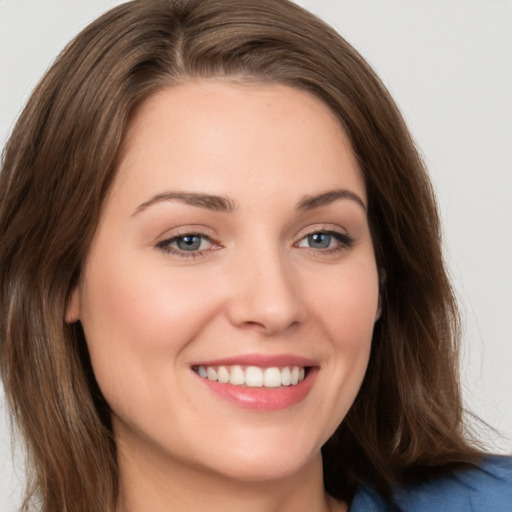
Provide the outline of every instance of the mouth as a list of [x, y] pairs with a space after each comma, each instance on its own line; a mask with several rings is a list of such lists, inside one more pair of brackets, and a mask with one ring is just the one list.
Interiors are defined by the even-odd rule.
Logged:
[[280, 356], [251, 355], [206, 362], [202, 362], [191, 366], [192, 371], [196, 374], [200, 382], [214, 395], [238, 407], [255, 410], [266, 411], [275, 411], [288, 408], [300, 403], [306, 398], [313, 386], [320, 369], [316, 362], [305, 358], [286, 355]]
[[224, 384], [230, 384], [234, 386], [244, 386], [254, 388], [276, 388], [290, 386], [296, 386], [304, 380], [312, 367], [297, 366], [295, 365], [282, 367], [276, 366], [265, 367], [234, 365], [221, 365], [211, 366], [200, 365], [191, 367], [200, 377], [207, 380]]

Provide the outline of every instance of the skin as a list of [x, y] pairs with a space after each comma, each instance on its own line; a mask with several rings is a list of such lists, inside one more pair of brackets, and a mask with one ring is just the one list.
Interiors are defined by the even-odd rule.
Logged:
[[[160, 91], [140, 107], [129, 128], [116, 179], [108, 197], [80, 279], [68, 306], [67, 321], [82, 322], [97, 381], [113, 412], [113, 425], [119, 456], [121, 490], [119, 510], [128, 512], [208, 509], [212, 511], [305, 511], [346, 510], [346, 505], [329, 498], [323, 488], [320, 448], [342, 421], [355, 398], [366, 371], [374, 323], [379, 317], [378, 275], [366, 213], [367, 200], [363, 177], [344, 131], [328, 107], [308, 93], [282, 85], [215, 80], [189, 83]], [[249, 354], [293, 354], [314, 360], [317, 371], [308, 396], [293, 406], [272, 412], [243, 408], [213, 393], [190, 367], [198, 362]], [[218, 211], [174, 198], [161, 199], [171, 191], [227, 197], [233, 209]], [[324, 203], [296, 209], [303, 198], [342, 189], [350, 193], [326, 197]], [[200, 250], [186, 252], [181, 249], [184, 233], [202, 234]], [[329, 232], [327, 248], [312, 244], [308, 234]]]

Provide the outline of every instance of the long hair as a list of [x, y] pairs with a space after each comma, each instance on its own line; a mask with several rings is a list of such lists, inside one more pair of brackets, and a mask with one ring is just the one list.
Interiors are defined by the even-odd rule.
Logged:
[[457, 367], [459, 327], [455, 301], [442, 259], [439, 221], [431, 184], [399, 111], [380, 80], [358, 53], [330, 27], [288, 0], [136, 0], [117, 7], [93, 22], [64, 50], [33, 93], [4, 150], [0, 183], [0, 368], [8, 401], [26, 442], [32, 476], [24, 507], [28, 509], [31, 497], [39, 498], [43, 512], [113, 512], [118, 489], [118, 471], [109, 410], [95, 381], [80, 324], [67, 325], [64, 319], [70, 292], [78, 278], [113, 178], [128, 124], [138, 106], [158, 90], [191, 80], [229, 77], [241, 80], [286, 84], [312, 93], [332, 109], [347, 133], [363, 173], [367, 190], [369, 222], [381, 279], [382, 316], [375, 326], [368, 371], [354, 405], [331, 439], [323, 446], [324, 480], [328, 493], [349, 501], [360, 484], [371, 485], [384, 496], [390, 496], [392, 485], [445, 472], [460, 464], [477, 462], [479, 454], [465, 439]]

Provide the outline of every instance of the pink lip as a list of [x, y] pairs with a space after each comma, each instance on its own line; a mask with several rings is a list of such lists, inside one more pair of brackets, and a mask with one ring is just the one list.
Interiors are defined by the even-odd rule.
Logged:
[[192, 367], [205, 366], [230, 366], [237, 365], [244, 366], [275, 367], [292, 366], [309, 367], [304, 380], [298, 384], [276, 388], [260, 388], [245, 386], [238, 386], [209, 380], [201, 377], [196, 373], [197, 378], [214, 394], [241, 408], [263, 411], [275, 411], [284, 409], [297, 404], [306, 398], [314, 383], [319, 369], [318, 363], [310, 359], [288, 354], [276, 355], [248, 354], [250, 355], [238, 356], [195, 363]]
[[233, 356], [231, 357], [205, 361], [198, 362], [193, 364], [194, 367], [201, 366], [231, 366], [235, 365], [246, 366], [269, 367], [300, 366], [298, 367], [313, 367], [318, 366], [318, 362], [312, 359], [307, 358], [291, 354], [279, 354], [275, 355], [257, 354], [247, 354], [245, 355]]

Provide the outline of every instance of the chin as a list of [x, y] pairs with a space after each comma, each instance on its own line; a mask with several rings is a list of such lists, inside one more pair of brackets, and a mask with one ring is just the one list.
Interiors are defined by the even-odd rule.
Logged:
[[281, 481], [294, 476], [304, 471], [311, 463], [311, 461], [281, 461], [276, 463], [276, 461], [259, 461], [237, 461], [233, 463], [217, 469], [217, 473], [227, 479], [243, 482], [254, 482], [268, 483], [275, 481]]
[[280, 443], [279, 447], [274, 444], [261, 447], [261, 443], [246, 449], [238, 447], [224, 454], [221, 461], [216, 457], [216, 464], [208, 464], [215, 472], [231, 479], [246, 482], [268, 482], [286, 479], [301, 473], [321, 462], [321, 455], [320, 448], [312, 450], [310, 446], [297, 449], [290, 443]]

